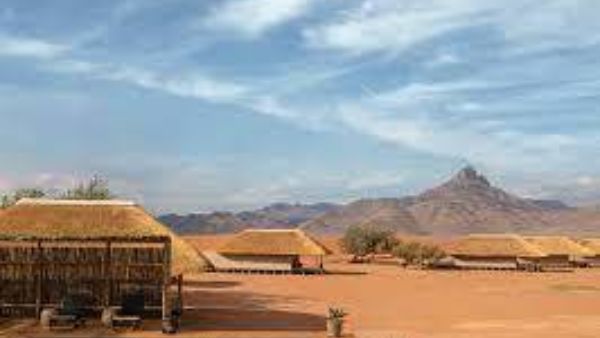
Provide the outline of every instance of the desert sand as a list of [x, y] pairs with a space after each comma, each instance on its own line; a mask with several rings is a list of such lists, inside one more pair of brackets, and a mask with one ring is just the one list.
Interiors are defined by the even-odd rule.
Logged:
[[[209, 316], [203, 316], [199, 310], [199, 317], [211, 320], [197, 325], [200, 330], [217, 330], [228, 327], [243, 330], [320, 331], [323, 327], [324, 315], [328, 305], [343, 307], [349, 312], [348, 329], [358, 337], [597, 337], [600, 330], [600, 287], [598, 283], [600, 271], [589, 270], [572, 273], [558, 273], [536, 274], [508, 272], [449, 272], [406, 270], [393, 266], [350, 266], [346, 264], [329, 264], [329, 268], [340, 274], [321, 276], [283, 276], [206, 274], [195, 278], [196, 287], [189, 290], [188, 304], [198, 304], [202, 308], [221, 309]], [[242, 315], [241, 310], [254, 314], [248, 317]]]

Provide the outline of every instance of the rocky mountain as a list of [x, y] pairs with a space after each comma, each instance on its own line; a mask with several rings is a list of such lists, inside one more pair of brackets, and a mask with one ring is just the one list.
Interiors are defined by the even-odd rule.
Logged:
[[558, 203], [526, 199], [518, 197], [493, 186], [486, 178], [471, 167], [466, 167], [448, 181], [415, 197], [407, 207], [425, 232], [439, 234], [450, 234], [480, 232], [496, 232], [538, 230], [552, 226], [552, 216], [569, 208]]
[[308, 205], [298, 204], [274, 204], [259, 210], [236, 213], [226, 213], [194, 214], [185, 216], [165, 215], [159, 219], [172, 226], [175, 231], [182, 233], [217, 233], [234, 232], [247, 228], [292, 228], [299, 227], [310, 232], [321, 234], [340, 234], [352, 225], [372, 226], [410, 234], [422, 234], [453, 235], [471, 233], [500, 232], [516, 232], [531, 233], [540, 232], [585, 233], [600, 232], [600, 208], [572, 208], [559, 201], [521, 198], [496, 187], [484, 176], [471, 167], [466, 167], [445, 182], [418, 195], [401, 198], [362, 199], [345, 205], [338, 205], [325, 203]]
[[168, 225], [176, 232], [184, 234], [212, 234], [237, 232], [244, 229], [251, 228], [295, 228], [299, 224], [333, 210], [337, 209], [339, 205], [327, 203], [307, 204], [297, 204], [277, 203], [258, 210], [250, 211], [244, 211], [236, 213], [226, 212], [203, 213], [183, 215], [169, 214], [158, 217], [160, 221]]
[[528, 199], [528, 201], [540, 207], [545, 209], [560, 210], [573, 210], [574, 208], [559, 200], [544, 200]]
[[600, 221], [600, 216], [574, 209], [559, 201], [526, 199], [514, 195], [492, 185], [486, 177], [480, 174], [473, 167], [466, 167], [445, 182], [416, 196], [412, 196], [399, 199], [382, 199], [368, 200], [366, 207], [363, 201], [356, 202], [302, 224], [301, 228], [317, 233], [340, 233], [350, 226], [368, 223], [407, 233], [450, 235], [481, 232], [529, 232], [572, 231], [582, 229], [589, 231], [596, 226], [594, 220]]
[[340, 206], [326, 203], [308, 204], [297, 204], [277, 203], [255, 211], [247, 211], [238, 213], [237, 216], [242, 222], [256, 228], [294, 228], [299, 224], [313, 218], [330, 211], [335, 210]]
[[381, 199], [366, 199], [357, 201], [324, 214], [302, 224], [300, 228], [310, 232], [317, 233], [337, 234], [342, 233], [350, 226], [370, 226], [397, 232], [414, 233], [421, 233], [420, 228], [416, 220], [406, 208], [405, 201], [401, 199], [389, 198]]
[[212, 212], [214, 213], [200, 214], [193, 214], [183, 215], [171, 214], [163, 215], [158, 217], [159, 221], [170, 226], [176, 233], [185, 234], [205, 234], [228, 233], [237, 232], [247, 227], [235, 214], [227, 212]]

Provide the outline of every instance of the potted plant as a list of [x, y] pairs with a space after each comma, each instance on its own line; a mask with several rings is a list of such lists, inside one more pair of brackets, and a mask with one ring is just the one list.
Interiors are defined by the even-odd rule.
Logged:
[[339, 308], [330, 307], [328, 310], [327, 325], [327, 337], [341, 337], [342, 334], [344, 318], [347, 314], [343, 309]]

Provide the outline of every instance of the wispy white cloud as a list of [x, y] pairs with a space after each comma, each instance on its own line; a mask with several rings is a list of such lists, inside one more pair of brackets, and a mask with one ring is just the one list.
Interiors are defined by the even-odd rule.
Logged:
[[69, 59], [66, 59], [51, 63], [48, 67], [54, 71], [68, 73], [84, 74], [92, 78], [126, 83], [138, 86], [143, 88], [162, 91], [176, 96], [194, 98], [216, 103], [225, 102], [232, 102], [245, 96], [248, 89], [241, 85], [224, 81], [215, 80], [205, 75], [188, 73], [184, 75], [172, 74], [164, 74], [134, 67], [109, 65]]
[[[338, 1], [326, 9], [344, 10], [310, 17], [313, 0], [228, 0], [209, 4], [200, 25], [210, 33], [229, 31], [246, 38], [291, 38], [287, 29], [272, 35], [264, 34], [295, 20], [306, 28], [300, 28], [306, 44], [314, 49], [273, 50], [266, 65], [251, 49], [253, 44], [230, 41], [218, 46], [220, 52], [249, 52], [251, 57], [203, 62], [213, 54], [213, 42], [229, 37], [212, 33], [199, 53], [197, 30], [190, 34], [188, 22], [197, 19], [198, 13], [185, 13], [175, 25], [153, 31], [156, 13], [173, 5], [149, 5], [143, 0], [122, 2], [91, 30], [69, 37], [48, 33], [70, 43], [71, 48], [45, 40], [0, 36], [0, 56], [16, 56], [61, 74], [76, 74], [76, 82], [94, 80], [118, 83], [217, 105], [215, 111], [231, 110], [253, 112], [289, 121], [300, 128], [335, 130], [347, 137], [375, 140], [399, 146], [402, 152], [433, 158], [464, 158], [488, 168], [513, 171], [542, 170], [570, 171], [571, 164], [598, 153], [597, 140], [586, 140], [587, 132], [600, 122], [596, 103], [600, 86], [593, 49], [573, 54], [581, 48], [589, 48], [600, 41], [599, 3], [581, 0], [514, 0], [501, 1], [457, 0], [388, 0]], [[160, 192], [147, 190], [143, 184], [150, 182], [150, 190], [160, 185], [143, 173], [135, 174], [145, 178], [129, 177], [146, 196], [158, 196], [174, 205], [180, 202], [191, 208], [198, 204], [234, 205], [260, 203], [256, 198], [292, 200], [310, 193], [321, 196], [325, 191], [353, 192], [400, 184], [403, 176], [393, 170], [377, 173], [336, 174], [329, 177], [320, 172], [258, 183], [248, 179], [238, 186], [229, 182], [236, 174], [205, 173], [200, 170], [180, 171], [163, 169], [166, 174]], [[161, 46], [167, 53], [159, 55], [148, 55], [116, 38], [128, 36], [141, 35], [145, 45]], [[36, 104], [35, 111], [44, 111], [50, 101], [33, 96], [29, 89], [26, 100], [13, 95], [4, 95], [2, 102], [28, 101]], [[389, 54], [392, 58], [365, 57], [360, 62], [337, 51], [354, 55]], [[67, 98], [60, 105], [62, 110], [86, 111]], [[571, 47], [566, 53], [522, 54]], [[581, 177], [579, 183], [582, 187], [595, 186], [595, 179]], [[133, 16], [141, 20], [139, 26], [126, 24]], [[357, 157], [369, 158], [370, 154], [357, 153]], [[595, 163], [585, 163], [588, 168], [597, 167]], [[207, 67], [217, 64], [219, 72]], [[392, 57], [407, 52], [406, 58]]]
[[432, 68], [445, 66], [459, 64], [461, 61], [459, 57], [456, 54], [447, 52], [442, 52], [430, 60], [425, 63], [426, 66]]
[[454, 32], [475, 28], [483, 33], [507, 44], [512, 52], [536, 51], [552, 48], [597, 44], [600, 40], [600, 24], [595, 15], [600, 9], [600, 3], [583, 0], [574, 1], [562, 0], [535, 1], [529, 0], [511, 0], [499, 2], [493, 1], [459, 0], [454, 1], [432, 0], [413, 1], [409, 0], [367, 0], [342, 15], [305, 30], [304, 35], [308, 46], [316, 48], [336, 50], [357, 54], [376, 52], [386, 52], [399, 53]]
[[284, 118], [288, 118], [297, 117], [296, 111], [292, 108], [283, 104], [276, 98], [272, 96], [265, 95], [263, 96], [259, 96], [247, 101], [248, 106], [254, 110], [262, 113], [268, 115]]
[[0, 35], [0, 56], [18, 57], [41, 58], [52, 58], [60, 55], [70, 49], [66, 46], [41, 40], [29, 38], [20, 38]]
[[580, 187], [587, 188], [600, 189], [600, 177], [586, 176], [580, 176], [575, 179], [575, 184]]
[[212, 9], [202, 23], [204, 27], [220, 30], [222, 29], [235, 31], [243, 34], [244, 36], [253, 38], [258, 36], [272, 28], [288, 22], [301, 16], [307, 12], [312, 0], [279, 0], [275, 1], [267, 0], [229, 0], [219, 4]]
[[363, 53], [381, 51], [402, 51], [415, 45], [437, 37], [457, 29], [478, 25], [486, 18], [482, 16], [484, 10], [490, 5], [480, 5], [487, 2], [480, 2], [467, 0], [447, 1], [428, 0], [424, 1], [384, 1], [365, 1], [359, 6], [330, 21], [304, 30], [304, 36], [309, 46], [317, 48], [340, 50], [358, 54]]
[[[396, 172], [380, 171], [334, 173], [330, 172], [304, 172], [300, 170], [296, 170], [283, 175], [275, 176], [268, 182], [243, 182], [245, 186], [224, 195], [226, 204], [236, 205], [239, 209], [260, 207], [261, 203], [257, 200], [257, 196], [273, 202], [285, 202], [289, 203], [300, 202], [320, 202], [327, 200], [338, 202], [345, 202], [350, 200], [367, 196], [373, 191], [392, 187], [397, 188], [405, 181], [405, 174]], [[332, 200], [331, 195], [335, 196]]]
[[596, 15], [600, 10], [600, 2], [585, 0], [552, 0], [543, 2], [535, 1], [513, 2], [509, 7], [495, 16], [495, 24], [498, 30], [502, 32], [505, 39], [514, 45], [511, 51], [523, 52], [528, 51], [538, 51], [556, 48], [582, 47], [600, 43], [600, 22]]
[[393, 187], [398, 187], [405, 181], [406, 177], [405, 173], [387, 172], [373, 172], [354, 177], [346, 182], [346, 187], [351, 190], [362, 190], [378, 188]]
[[56, 72], [84, 75], [92, 79], [119, 82], [176, 96], [195, 99], [210, 103], [230, 105], [264, 115], [285, 119], [295, 119], [299, 117], [294, 107], [287, 106], [281, 102], [279, 98], [256, 88], [235, 82], [219, 80], [197, 72], [183, 74], [159, 72], [135, 67], [110, 65], [70, 59], [54, 60], [46, 65], [47, 69]]
[[[423, 152], [456, 159], [463, 158], [488, 167], [504, 170], [516, 170], [539, 165], [540, 158], [554, 165], [564, 164], [574, 160], [573, 155], [579, 153], [574, 150], [583, 145], [580, 139], [569, 134], [552, 131], [527, 131], [510, 124], [498, 124], [496, 120], [479, 111], [480, 104], [468, 102], [473, 92], [493, 89], [502, 86], [476, 81], [460, 81], [453, 83], [411, 84], [392, 90], [376, 93], [369, 97], [340, 104], [336, 112], [340, 123], [360, 133], [391, 143], [407, 147]], [[456, 109], [465, 105], [476, 109]]]
[[600, 201], [600, 177], [592, 175], [571, 175], [558, 171], [555, 175], [555, 179], [551, 181], [544, 177], [532, 178], [525, 180], [521, 179], [513, 190], [520, 195], [540, 199], [558, 199], [574, 206], [585, 206], [591, 204], [599, 205]]

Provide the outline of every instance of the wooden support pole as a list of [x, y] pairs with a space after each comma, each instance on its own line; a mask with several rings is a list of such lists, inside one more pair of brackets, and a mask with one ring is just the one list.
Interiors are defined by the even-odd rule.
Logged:
[[169, 237], [164, 244], [163, 270], [162, 293], [162, 319], [164, 320], [168, 318], [169, 314], [168, 293], [171, 276], [171, 240]]
[[107, 240], [106, 244], [104, 261], [103, 270], [103, 277], [105, 282], [104, 289], [105, 287], [104, 294], [103, 305], [108, 308], [111, 304], [112, 293], [113, 287], [112, 282], [113, 278], [112, 273], [112, 259], [111, 254], [112, 248], [112, 244], [110, 240]]
[[183, 285], [183, 274], [179, 274], [178, 276], [177, 283], [177, 291], [179, 302], [179, 304], [181, 308], [182, 311], [184, 306], [183, 295], [183, 289], [182, 291]]
[[36, 268], [36, 302], [35, 304], [36, 318], [39, 318], [42, 310], [42, 299], [43, 275], [42, 270], [43, 266], [42, 255], [42, 241], [38, 239], [37, 243]]

